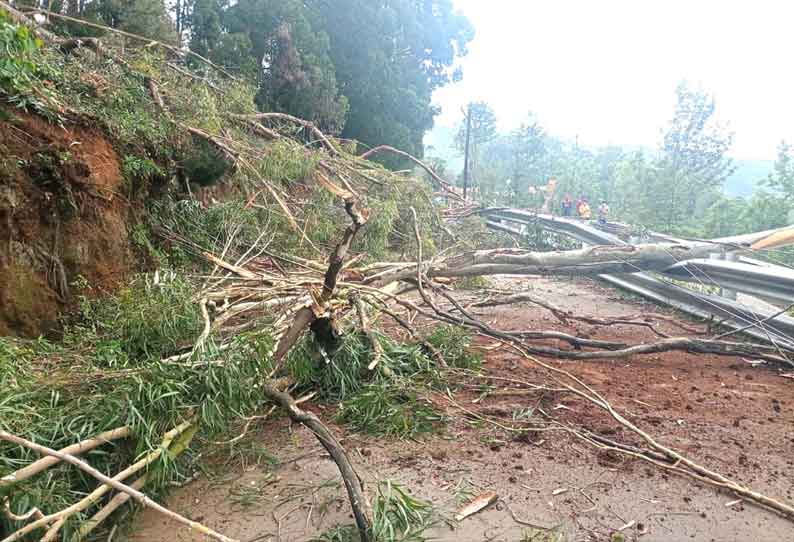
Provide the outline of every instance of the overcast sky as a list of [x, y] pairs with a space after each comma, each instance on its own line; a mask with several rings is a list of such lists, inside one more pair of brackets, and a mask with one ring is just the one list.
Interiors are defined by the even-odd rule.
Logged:
[[618, 144], [656, 145], [662, 128], [673, 112], [675, 87], [683, 78], [715, 94], [718, 118], [729, 122], [736, 135], [732, 156], [744, 159], [773, 159], [780, 139], [794, 140], [794, 0], [453, 0], [474, 24], [477, 34], [463, 63], [464, 81], [438, 91], [436, 101], [444, 109], [436, 124], [452, 126], [461, 118], [461, 106], [470, 100], [486, 100], [495, 107], [501, 128], [508, 130], [519, 124], [528, 110], [535, 112], [550, 134], [570, 138], [578, 134], [582, 143], [591, 145]]

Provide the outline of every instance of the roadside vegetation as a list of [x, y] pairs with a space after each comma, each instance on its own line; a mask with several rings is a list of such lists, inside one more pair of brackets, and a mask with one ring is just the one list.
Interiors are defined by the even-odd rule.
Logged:
[[[494, 268], [520, 272], [543, 266], [548, 250], [559, 250], [560, 258], [591, 258], [593, 266], [620, 265], [592, 251], [569, 252], [576, 244], [533, 228], [521, 235], [495, 234], [451, 185], [416, 158], [405, 162], [399, 150], [378, 162], [367, 160], [359, 146], [387, 143], [421, 154], [421, 136], [432, 122], [431, 93], [456, 77], [450, 69], [472, 36], [467, 20], [454, 14], [451, 3], [396, 2], [390, 17], [368, 3], [350, 0], [332, 9], [326, 2], [260, 1], [231, 5], [196, 2], [177, 10], [174, 29], [162, 6], [139, 0], [121, 6], [98, 0], [79, 5], [73, 14], [94, 22], [89, 26], [54, 9], [53, 36], [18, 22], [26, 16], [0, 3], [0, 49], [11, 53], [0, 60], [0, 121], [15, 129], [32, 114], [64, 129], [78, 126], [98, 132], [117, 154], [121, 191], [91, 196], [124, 200], [128, 247], [137, 257], [137, 270], [110, 288], [77, 275], [68, 278], [73, 311], [62, 316], [59, 336], [29, 340], [0, 337], [0, 506], [0, 530], [10, 541], [32, 539], [78, 541], [109, 532], [124, 502], [111, 498], [110, 482], [72, 464], [39, 462], [35, 444], [57, 451], [82, 443], [74, 454], [98, 470], [157, 498], [201, 468], [200, 456], [220, 443], [240, 443], [252, 422], [280, 409], [311, 430], [340, 469], [356, 523], [327, 530], [318, 541], [420, 541], [440, 517], [433, 507], [387, 479], [370, 484], [368, 499], [342, 445], [305, 402], [321, 402], [335, 423], [354, 433], [388, 439], [419, 439], [445, 430], [445, 414], [437, 402], [481, 377], [483, 358], [474, 341], [476, 332], [524, 355], [629, 357], [633, 346], [550, 332], [505, 332], [477, 319], [453, 295], [465, 289], [483, 290]], [[705, 139], [714, 139], [708, 162], [679, 170], [673, 147], [656, 168], [706, 192], [730, 169], [723, 155], [730, 138], [701, 132], [689, 152], [697, 156]], [[644, 441], [613, 445], [622, 453], [644, 454], [635, 446], [647, 441], [654, 462], [754, 499], [758, 494], [708, 471], [641, 434]], [[760, 356], [773, 362], [778, 352], [770, 347], [685, 339], [638, 347]], [[638, 434], [601, 396], [563, 371], [537, 361], [550, 379]], [[58, 149], [24, 166], [57, 185], [59, 171], [75, 167], [68, 150]], [[534, 409], [523, 409], [507, 421], [474, 414], [475, 423], [533, 431]], [[509, 143], [521, 146], [522, 161], [549, 142], [538, 129], [526, 127]], [[58, 221], [81, 220], [70, 187], [60, 186]], [[482, 202], [526, 204], [523, 196], [481, 184]], [[272, 463], [273, 455], [264, 444], [245, 441], [246, 450], [229, 446], [230, 454]], [[474, 168], [505, 167], [506, 162], [490, 159], [487, 134], [476, 139]], [[710, 118], [707, 101], [681, 88], [678, 108], [693, 104], [704, 123]], [[365, 63], [354, 30], [367, 33], [377, 62]], [[689, 191], [670, 200], [677, 213], [700, 205]], [[227, 538], [174, 512], [172, 517], [220, 541]], [[57, 255], [49, 255], [47, 275], [67, 276]], [[399, 107], [372, 108], [372, 94], [393, 98]], [[532, 337], [574, 347], [570, 350], [529, 344]], [[257, 501], [251, 490], [233, 495], [243, 505]], [[636, 265], [661, 266], [638, 250]], [[360, 10], [372, 24], [363, 29], [352, 15]], [[542, 304], [560, 320], [577, 317]], [[17, 160], [3, 160], [3, 170], [23, 167]], [[590, 433], [575, 435], [598, 447]], [[121, 31], [163, 39], [153, 42]], [[177, 48], [189, 36], [189, 53]], [[554, 531], [541, 534], [548, 540], [560, 539]], [[487, 394], [490, 384], [477, 383], [476, 388]], [[382, 78], [370, 71], [389, 66]], [[404, 61], [390, 62], [395, 49]], [[658, 214], [652, 224], [672, 218]]]
[[[115, 473], [147, 457], [135, 476], [145, 477], [146, 494], [157, 498], [170, 484], [184, 479], [200, 449], [229, 432], [235, 421], [262, 411], [268, 401], [256, 387], [273, 371], [274, 316], [265, 315], [257, 327], [227, 335], [223, 331], [196, 344], [204, 326], [198, 295], [215, 266], [206, 253], [234, 261], [251, 256], [276, 257], [282, 265], [322, 260], [342, 233], [345, 214], [331, 193], [317, 188], [313, 177], [335, 160], [309, 144], [286, 122], [272, 125], [275, 134], [284, 129], [290, 136], [266, 143], [255, 133], [257, 126], [233, 116], [256, 114], [256, 86], [213, 71], [195, 72], [193, 66], [174, 67], [169, 51], [143, 47], [125, 47], [111, 35], [94, 45], [62, 52], [48, 45], [0, 11], [0, 47], [11, 53], [0, 62], [0, 88], [7, 104], [2, 119], [13, 124], [16, 116], [27, 112], [42, 115], [55, 124], [87, 123], [101, 128], [120, 155], [124, 195], [138, 210], [130, 241], [146, 270], [109, 295], [80, 277], [71, 285], [77, 299], [76, 313], [64, 318], [61, 340], [0, 338], [0, 429], [57, 450], [113, 430], [125, 436], [81, 456], [102, 472]], [[322, 400], [337, 407], [336, 420], [356, 431], [397, 439], [443, 429], [443, 419], [424, 395], [443, 378], [422, 344], [400, 344], [383, 332], [376, 335], [384, 354], [378, 371], [367, 370], [373, 347], [362, 334], [346, 330], [335, 352], [325, 352], [308, 339], [291, 353], [288, 365], [297, 391], [318, 390]], [[432, 192], [422, 179], [395, 174], [372, 162], [359, 172], [350, 171], [358, 187], [365, 187], [372, 220], [352, 244], [361, 264], [397, 258], [413, 249], [412, 208], [417, 212], [426, 256], [455, 241], [438, 231]], [[36, 508], [47, 514], [63, 509], [95, 488], [94, 480], [63, 464], [38, 477], [0, 486], [0, 499], [18, 514]], [[419, 540], [431, 509], [399, 487], [384, 481], [373, 502], [378, 540]], [[447, 353], [449, 365], [476, 368], [478, 357], [466, 351], [467, 335], [452, 329], [438, 331], [427, 340]], [[91, 514], [108, 501], [84, 499], [80, 510], [67, 516], [59, 531], [66, 541], [83, 539]], [[4, 441], [0, 446], [0, 478], [34, 461], [36, 454]], [[191, 191], [214, 186], [225, 187], [224, 201], [210, 206], [192, 197]], [[11, 533], [28, 523], [0, 514], [0, 532]], [[175, 438], [162, 439], [178, 428]]]

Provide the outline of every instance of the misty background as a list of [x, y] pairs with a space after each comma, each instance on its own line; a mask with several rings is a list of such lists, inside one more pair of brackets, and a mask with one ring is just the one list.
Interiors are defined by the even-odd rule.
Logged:
[[735, 139], [729, 153], [737, 169], [726, 181], [722, 190], [728, 196], [750, 197], [758, 182], [771, 174], [780, 141], [792, 139], [791, 120], [794, 116], [794, 76], [785, 67], [794, 42], [789, 26], [794, 17], [794, 4], [767, 0], [753, 2], [609, 0], [597, 3], [575, 0], [549, 2], [454, 0], [454, 4], [473, 22], [476, 34], [460, 64], [464, 79], [435, 91], [434, 102], [442, 111], [425, 139], [428, 154], [442, 158], [450, 172], [459, 173], [463, 168], [462, 154], [454, 148], [454, 138], [463, 119], [462, 108], [470, 101], [486, 101], [495, 111], [499, 130], [506, 132], [517, 128], [531, 110], [549, 135], [593, 148], [615, 145], [655, 152], [675, 105], [675, 87], [683, 80], [715, 97], [717, 121], [727, 124]]

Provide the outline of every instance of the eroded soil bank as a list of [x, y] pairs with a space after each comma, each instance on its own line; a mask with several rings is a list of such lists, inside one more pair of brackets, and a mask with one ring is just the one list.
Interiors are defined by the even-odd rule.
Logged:
[[119, 157], [106, 136], [96, 128], [75, 125], [65, 127], [19, 111], [0, 110], [0, 147], [0, 336], [22, 336], [33, 337], [58, 331], [60, 314], [74, 303], [75, 293], [97, 295], [114, 288], [133, 267], [134, 260], [130, 243], [130, 202], [122, 195], [124, 191]]
[[[531, 539], [540, 532], [529, 526], [560, 527], [565, 541], [603, 541], [620, 528], [626, 540], [649, 542], [697, 540], [775, 542], [794, 539], [794, 524], [766, 510], [739, 502], [734, 495], [667, 473], [644, 462], [604, 454], [566, 434], [551, 431], [519, 437], [478, 421], [474, 415], [508, 414], [538, 407], [538, 398], [513, 391], [502, 378], [541, 382], [542, 372], [519, 357], [482, 339], [478, 344], [487, 351], [483, 373], [495, 387], [487, 396], [468, 389], [455, 394], [454, 403], [439, 396], [430, 399], [447, 413], [450, 421], [441, 433], [419, 441], [393, 441], [346, 433], [342, 427], [336, 427], [366, 482], [392, 478], [434, 505], [440, 518], [428, 538], [439, 540], [512, 542]], [[742, 359], [673, 353], [613, 361], [559, 363], [607, 397], [628, 419], [664, 443], [681, 451], [702, 464], [773, 497], [794, 501], [794, 389], [791, 381], [770, 368], [754, 367]], [[173, 492], [167, 505], [228, 535], [247, 541], [308, 541], [337, 524], [353, 522], [336, 467], [306, 430], [279, 419], [263, 422], [228, 454], [222, 453], [197, 480]], [[527, 280], [507, 279], [499, 286], [531, 287], [534, 294], [580, 314], [600, 317], [661, 312], [658, 307], [621, 296], [618, 292], [591, 281], [557, 279]], [[506, 329], [553, 329], [601, 339], [654, 340], [654, 334], [645, 328], [564, 326], [542, 309], [526, 304], [477, 311], [483, 319]], [[562, 421], [574, 421], [617, 439], [627, 435], [600, 411], [572, 395], [545, 395], [542, 405]], [[196, 541], [203, 539], [151, 512], [144, 512], [125, 536], [132, 542], [169, 542]], [[497, 491], [500, 503], [457, 524], [452, 516], [462, 501], [486, 490]], [[671, 335], [682, 332], [667, 321], [657, 327]], [[316, 408], [327, 421], [333, 414]]]

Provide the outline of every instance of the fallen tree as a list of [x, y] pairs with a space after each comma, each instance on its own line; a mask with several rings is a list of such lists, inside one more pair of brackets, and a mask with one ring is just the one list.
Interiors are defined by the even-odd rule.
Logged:
[[[238, 384], [253, 390], [312, 431], [339, 467], [361, 540], [371, 540], [373, 517], [364, 487], [343, 447], [316, 415], [300, 408], [282, 383], [291, 383], [289, 357], [306, 338], [328, 360], [343, 334], [364, 333], [371, 348], [368, 366], [357, 378], [380, 374], [390, 376], [381, 342], [374, 330], [381, 313], [397, 323], [437, 366], [446, 369], [445, 352], [439, 350], [418, 330], [413, 319], [419, 317], [476, 332], [511, 345], [532, 361], [558, 374], [561, 369], [531, 356], [564, 360], [613, 360], [674, 350], [786, 362], [785, 353], [772, 346], [688, 337], [667, 337], [645, 345], [599, 340], [551, 330], [506, 331], [495, 328], [472, 315], [470, 308], [506, 303], [538, 301], [525, 297], [479, 300], [468, 306], [451, 293], [442, 279], [494, 275], [592, 275], [662, 270], [680, 261], [713, 253], [761, 246], [757, 238], [744, 238], [731, 243], [682, 242], [550, 252], [510, 249], [463, 250], [458, 244], [443, 243], [455, 237], [430, 202], [419, 216], [408, 197], [394, 210], [375, 192], [406, 181], [365, 162], [376, 152], [392, 152], [423, 168], [451, 200], [456, 200], [452, 187], [418, 159], [390, 147], [379, 147], [360, 157], [347, 155], [330, 136], [323, 134], [313, 123], [280, 113], [233, 113], [223, 117], [253, 133], [252, 140], [228, 129], [190, 127], [168, 107], [173, 99], [153, 78], [139, 74], [156, 108], [182, 131], [213, 144], [228, 161], [257, 181], [259, 190], [246, 201], [246, 208], [262, 204], [258, 197], [267, 198], [268, 219], [278, 215], [296, 235], [281, 247], [270, 247], [268, 239], [283, 233], [261, 231], [240, 254], [231, 249], [233, 234], [221, 248], [209, 249], [164, 227], [162, 237], [196, 254], [213, 267], [196, 287], [194, 298], [202, 324], [187, 345], [154, 362], [175, 370], [217, 368], [231, 363], [219, 353], [234, 350], [241, 332], [266, 329], [274, 340], [266, 352], [245, 350], [246, 357], [260, 356], [272, 364]], [[45, 540], [56, 537], [65, 516], [97, 506], [97, 499], [112, 488], [121, 492], [79, 530], [85, 534], [131, 497], [185, 524], [185, 520], [154, 504], [140, 491], [148, 481], [144, 475], [128, 486], [121, 481], [152, 462], [171, 445], [170, 440], [144, 456], [145, 466], [136, 462], [111, 479], [74, 457], [102, 443], [130, 436], [125, 427], [58, 451], [3, 431], [0, 438], [45, 454], [54, 459], [36, 462], [0, 483], [25, 481], [33, 474], [62, 460], [85, 470], [102, 482], [96, 491], [63, 512], [32, 514], [22, 522], [35, 517], [7, 542], [46, 527]], [[580, 431], [590, 443], [639, 454], [665, 468], [723, 487], [787, 515], [792, 507], [752, 491], [702, 467], [629, 425], [647, 444], [650, 451], [637, 452]], [[267, 155], [267, 144], [274, 141], [304, 150], [303, 136], [295, 133], [295, 125], [323, 144], [315, 169], [308, 173], [303, 195], [293, 186], [280, 185], [261, 171], [256, 161]], [[355, 247], [370, 226], [395, 238], [392, 262], [363, 261], [369, 251], [366, 243]], [[546, 303], [544, 307], [561, 320], [578, 320], [595, 325], [636, 325], [659, 331], [639, 317], [608, 320], [566, 313]], [[323, 225], [330, 223], [322, 242], [313, 240], [313, 228], [321, 228], [309, 203], [325, 192], [342, 205], [323, 207]], [[605, 400], [577, 379], [570, 390], [608, 412], [621, 425], [628, 423]], [[469, 207], [447, 209], [446, 217], [462, 217], [472, 213]], [[230, 540], [206, 527], [186, 523], [220, 540]], [[408, 190], [422, 193], [416, 200], [431, 200], [415, 183]], [[395, 217], [383, 225], [377, 212], [370, 208]], [[542, 341], [560, 341], [572, 347], [550, 347]], [[394, 261], [413, 251], [415, 261]], [[74, 53], [84, 46], [73, 43], [65, 52]], [[104, 50], [99, 42], [90, 42], [95, 52]], [[229, 224], [231, 230], [239, 231], [239, 224]]]
[[[750, 243], [743, 245], [727, 245], [720, 243], [701, 242], [697, 243], [662, 243], [616, 246], [609, 245], [589, 247], [577, 250], [546, 252], [536, 252], [518, 249], [497, 249], [472, 251], [448, 257], [423, 267], [422, 272], [430, 278], [499, 275], [561, 275], [594, 276], [605, 274], [635, 273], [645, 271], [660, 271], [682, 261], [706, 257], [710, 254], [734, 251], [750, 247]], [[408, 267], [402, 266], [384, 270], [365, 278], [364, 283], [378, 287], [397, 281], [411, 278], [416, 272], [416, 263]]]

